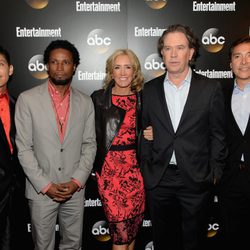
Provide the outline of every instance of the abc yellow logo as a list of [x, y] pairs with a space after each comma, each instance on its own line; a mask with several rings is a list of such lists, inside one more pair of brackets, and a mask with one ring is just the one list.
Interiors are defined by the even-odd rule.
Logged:
[[145, 250], [154, 250], [154, 248], [153, 241], [150, 242], [146, 245]]
[[30, 60], [28, 65], [28, 69], [33, 77], [37, 79], [44, 79], [48, 78], [47, 69], [43, 62], [43, 55], [34, 55]]
[[104, 30], [100, 29], [94, 29], [88, 34], [87, 43], [87, 44], [95, 50], [98, 54], [102, 54], [108, 51], [109, 48], [111, 44], [111, 38], [109, 37], [105, 34]]
[[92, 228], [92, 233], [97, 240], [102, 242], [110, 240], [109, 229], [108, 229], [106, 221], [99, 221], [95, 223]]
[[225, 37], [219, 35], [219, 30], [216, 28], [211, 28], [207, 30], [206, 30], [203, 35], [202, 38], [202, 42], [203, 46], [208, 52], [215, 53], [219, 52], [224, 47], [225, 41]]
[[160, 9], [166, 6], [167, 2], [167, 0], [145, 0], [146, 3], [150, 8], [155, 9]]
[[164, 64], [161, 57], [156, 53], [149, 55], [146, 59], [144, 63], [144, 67], [147, 71], [151, 77], [157, 77], [161, 75], [165, 72], [165, 69]]
[[41, 9], [45, 8], [48, 4], [49, 0], [26, 0], [27, 4], [31, 7], [35, 9]]
[[217, 223], [212, 223], [214, 224], [209, 223], [208, 228], [207, 237], [209, 238], [214, 237], [217, 233], [219, 229], [219, 224]]

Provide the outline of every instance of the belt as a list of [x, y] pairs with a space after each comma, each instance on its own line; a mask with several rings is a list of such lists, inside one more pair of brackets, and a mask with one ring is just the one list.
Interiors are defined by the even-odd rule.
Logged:
[[124, 151], [129, 150], [136, 149], [136, 144], [129, 144], [125, 145], [113, 145], [110, 147], [110, 151]]
[[178, 165], [174, 164], [168, 164], [168, 168], [171, 169], [177, 170], [178, 169]]
[[247, 165], [242, 161], [241, 161], [238, 166], [239, 166], [240, 171], [244, 171], [248, 169]]

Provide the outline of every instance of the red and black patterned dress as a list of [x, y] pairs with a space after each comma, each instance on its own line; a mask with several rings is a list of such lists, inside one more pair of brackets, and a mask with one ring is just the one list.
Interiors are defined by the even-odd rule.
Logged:
[[127, 111], [126, 114], [117, 136], [116, 136], [108, 153], [105, 159], [100, 176], [97, 175], [98, 187], [102, 202], [105, 214], [109, 222], [109, 226], [110, 234], [114, 244], [120, 245], [123, 244], [130, 244], [134, 239], [142, 223], [145, 206], [145, 198], [144, 185], [141, 173], [137, 163], [135, 145], [136, 107], [136, 95], [123, 96], [113, 95], [112, 100], [113, 104]]

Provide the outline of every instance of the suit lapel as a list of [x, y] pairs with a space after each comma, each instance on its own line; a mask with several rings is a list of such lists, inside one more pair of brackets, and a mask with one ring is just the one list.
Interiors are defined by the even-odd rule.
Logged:
[[[234, 83], [229, 86], [228, 87], [225, 91], [226, 95], [225, 93], [226, 102], [225, 107], [226, 105], [227, 112], [229, 116], [230, 121], [228, 122], [232, 122], [233, 126], [234, 126], [237, 133], [241, 136], [242, 136], [242, 133], [238, 125], [236, 120], [235, 119], [232, 109], [232, 98], [234, 87]], [[249, 121], [248, 119], [248, 124], [246, 130], [247, 133], [247, 129], [249, 125]]]
[[16, 129], [14, 123], [14, 118], [15, 106], [14, 99], [13, 101], [11, 96], [10, 98], [10, 104], [9, 102], [10, 110], [10, 139], [13, 147], [14, 149], [15, 141], [15, 137]]
[[180, 120], [179, 125], [176, 132], [178, 131], [185, 119], [188, 114], [189, 109], [193, 106], [193, 101], [196, 100], [196, 99], [200, 92], [200, 90], [199, 86], [194, 78], [194, 73], [191, 74], [193, 75], [190, 84], [189, 92], [187, 98], [186, 102], [184, 106], [183, 112]]
[[161, 108], [162, 106], [163, 114], [161, 119], [164, 119], [164, 121], [163, 121], [167, 128], [171, 130], [174, 134], [174, 130], [173, 126], [169, 112], [168, 106], [166, 100], [164, 86], [164, 81], [166, 74], [164, 74], [159, 80], [157, 84], [158, 84], [157, 89], [157, 95], [159, 99], [160, 105]]
[[248, 120], [247, 127], [246, 128], [244, 136], [248, 137], [249, 139], [248, 133], [249, 135], [250, 129], [250, 117], [249, 115]]
[[[10, 95], [9, 97], [9, 101], [10, 117], [10, 139], [13, 146], [15, 145], [15, 141], [14, 143], [15, 138], [15, 134], [14, 119], [14, 103]], [[8, 141], [7, 140], [7, 139], [4, 128], [1, 118], [0, 119], [0, 137], [2, 138], [4, 143], [8, 149], [9, 150], [10, 150]]]
[[48, 89], [48, 83], [47, 83], [41, 86], [41, 94], [44, 101], [43, 102], [43, 106], [44, 112], [46, 112], [47, 113], [48, 121], [46, 121], [44, 122], [49, 122], [51, 125], [51, 127], [54, 131], [58, 140], [60, 141], [60, 139], [57, 124], [55, 112], [53, 106], [53, 105]]
[[[233, 123], [235, 128], [240, 135], [241, 137], [242, 135], [242, 133], [238, 125], [236, 120], [235, 119], [232, 109], [232, 105], [231, 105], [233, 93], [234, 87], [234, 82], [230, 87], [228, 91], [229, 92], [228, 95], [229, 99], [228, 103], [228, 107], [230, 114], [232, 118]], [[250, 117], [249, 115], [247, 124], [244, 135], [242, 136], [247, 136], [250, 132]]]
[[64, 145], [66, 141], [72, 126], [73, 126], [74, 122], [74, 118], [77, 117], [76, 111], [77, 109], [76, 103], [77, 103], [75, 99], [76, 97], [75, 93], [73, 88], [71, 86], [70, 91], [70, 102], [69, 113], [68, 120], [65, 133], [64, 138]]
[[8, 145], [8, 143], [5, 132], [2, 122], [1, 118], [0, 117], [0, 136], [6, 145]]

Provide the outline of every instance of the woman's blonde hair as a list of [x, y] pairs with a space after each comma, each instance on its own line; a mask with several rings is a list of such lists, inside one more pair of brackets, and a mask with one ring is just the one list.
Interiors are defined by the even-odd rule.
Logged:
[[127, 55], [131, 61], [134, 72], [134, 77], [131, 84], [131, 91], [137, 92], [141, 90], [143, 86], [144, 80], [144, 78], [142, 74], [141, 69], [140, 63], [138, 58], [132, 50], [128, 49], [118, 49], [107, 59], [106, 64], [106, 76], [104, 80], [104, 89], [106, 89], [109, 85], [110, 84], [112, 79], [113, 79], [112, 75], [116, 58], [121, 55]]

